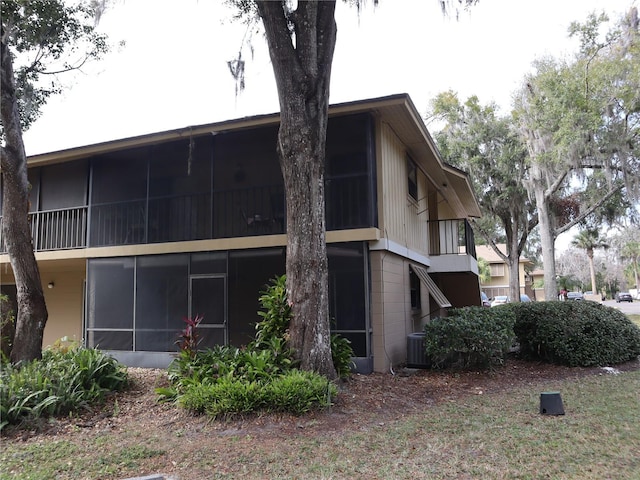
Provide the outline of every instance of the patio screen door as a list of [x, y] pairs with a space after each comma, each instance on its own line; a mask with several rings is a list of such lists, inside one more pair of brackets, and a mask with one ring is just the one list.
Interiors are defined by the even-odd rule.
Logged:
[[190, 277], [190, 312], [191, 319], [200, 314], [203, 318], [198, 330], [201, 340], [198, 348], [203, 349], [217, 345], [226, 345], [228, 340], [227, 327], [227, 306], [226, 275], [198, 275]]

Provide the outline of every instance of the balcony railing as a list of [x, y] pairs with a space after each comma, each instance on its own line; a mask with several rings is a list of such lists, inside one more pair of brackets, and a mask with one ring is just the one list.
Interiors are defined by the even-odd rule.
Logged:
[[[34, 248], [37, 251], [58, 250], [80, 248], [86, 247], [87, 219], [87, 207], [77, 207], [73, 208], [50, 210], [30, 213], [29, 218]], [[2, 217], [0, 217], [0, 252], [5, 253], [6, 248], [1, 227], [2, 223]]]
[[284, 233], [285, 229], [284, 194], [282, 186], [265, 186], [252, 188], [216, 191], [212, 193], [167, 196], [123, 202], [107, 203], [91, 206], [89, 246], [108, 246], [198, 240], [213, 238], [222, 238]]
[[429, 251], [432, 256], [439, 255], [469, 255], [477, 259], [473, 229], [466, 219], [453, 219], [449, 220], [428, 221], [429, 233]]
[[[213, 193], [168, 196], [122, 202], [106, 203], [74, 208], [29, 213], [34, 249], [40, 251], [105, 246], [125, 245], [235, 237], [284, 233], [286, 218], [283, 185], [217, 191]], [[0, 227], [0, 253], [6, 253], [6, 249]]]
[[[90, 206], [35, 212], [30, 214], [30, 218], [34, 249], [38, 251], [168, 242], [278, 234], [286, 233], [286, 215], [284, 191], [282, 184], [239, 189], [219, 190], [200, 194], [176, 195], [98, 204]], [[331, 230], [371, 226], [366, 180], [366, 176], [359, 175], [327, 179], [326, 191], [327, 211], [327, 228]], [[5, 253], [6, 249], [0, 232], [0, 252]]]

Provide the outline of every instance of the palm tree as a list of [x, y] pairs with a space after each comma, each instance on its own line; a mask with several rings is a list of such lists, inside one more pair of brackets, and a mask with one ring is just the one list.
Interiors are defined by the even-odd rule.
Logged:
[[640, 288], [639, 282], [640, 272], [640, 241], [630, 241], [623, 246], [621, 252], [621, 257], [626, 260], [629, 260], [630, 262], [629, 268], [631, 269], [634, 279], [635, 283], [635, 288], [638, 289]]
[[491, 273], [490, 266], [489, 262], [485, 259], [480, 257], [478, 260], [479, 279], [481, 284], [486, 284], [490, 282], [491, 278]]
[[571, 242], [573, 246], [585, 250], [588, 258], [590, 270], [592, 289], [593, 294], [597, 293], [595, 268], [593, 258], [594, 254], [594, 250], [600, 248], [607, 249], [609, 246], [602, 237], [600, 237], [599, 231], [596, 229], [587, 228], [587, 229], [580, 231]]

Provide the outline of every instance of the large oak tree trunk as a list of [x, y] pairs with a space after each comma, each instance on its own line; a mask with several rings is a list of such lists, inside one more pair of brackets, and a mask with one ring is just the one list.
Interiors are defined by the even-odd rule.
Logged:
[[532, 175], [534, 177], [533, 186], [533, 190], [535, 197], [538, 211], [539, 225], [544, 271], [544, 289], [545, 301], [554, 300], [558, 298], [555, 264], [555, 241], [554, 230], [549, 203], [546, 196], [544, 185], [541, 179], [541, 174], [538, 167], [534, 167]]
[[15, 334], [10, 358], [13, 363], [41, 358], [43, 335], [48, 315], [45, 303], [39, 271], [33, 250], [31, 232], [28, 216], [28, 198], [29, 186], [27, 178], [27, 164], [17, 103], [12, 60], [9, 50], [3, 40], [1, 44], [1, 98], [0, 113], [5, 137], [0, 156], [3, 184], [2, 226], [3, 236], [12, 267], [16, 283], [18, 308]]
[[520, 272], [519, 268], [520, 264], [519, 262], [520, 256], [518, 249], [518, 239], [511, 236], [513, 238], [508, 238], [507, 247], [507, 257], [508, 255], [507, 263], [509, 270], [510, 281], [509, 282], [509, 296], [512, 302], [520, 302]]
[[333, 379], [337, 378], [331, 355], [328, 292], [328, 266], [326, 250], [325, 229], [324, 165], [331, 67], [337, 32], [334, 16], [335, 1], [301, 2], [289, 18], [293, 24], [295, 33], [295, 46], [292, 39], [282, 2], [272, 1], [257, 1], [257, 5], [264, 25], [279, 96], [281, 120], [277, 148], [284, 181], [287, 210], [287, 295], [292, 308], [292, 319], [290, 327], [290, 344], [303, 369], [315, 371]]

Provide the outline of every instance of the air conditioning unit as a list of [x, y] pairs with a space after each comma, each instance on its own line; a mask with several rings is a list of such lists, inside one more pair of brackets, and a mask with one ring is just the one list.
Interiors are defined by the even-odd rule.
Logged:
[[409, 334], [407, 338], [407, 367], [414, 368], [428, 368], [429, 364], [426, 357], [424, 343], [425, 334], [421, 332]]

